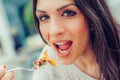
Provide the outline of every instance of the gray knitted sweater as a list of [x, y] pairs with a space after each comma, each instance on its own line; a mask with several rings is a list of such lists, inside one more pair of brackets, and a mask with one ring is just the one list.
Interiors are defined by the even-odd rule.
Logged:
[[41, 67], [40, 68], [40, 69], [34, 71], [32, 80], [97, 80], [92, 77], [88, 75], [83, 72], [78, 68], [74, 65], [76, 64], [67, 65], [63, 65], [60, 61], [56, 54], [54, 52], [50, 47], [46, 45], [44, 49], [43, 48], [43, 52], [44, 50], [48, 50], [48, 55], [58, 61], [58, 65], [55, 67], [52, 66], [48, 63], [44, 65]]

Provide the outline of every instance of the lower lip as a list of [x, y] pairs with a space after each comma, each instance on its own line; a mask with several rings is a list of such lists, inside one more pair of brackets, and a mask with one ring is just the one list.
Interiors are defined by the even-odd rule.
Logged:
[[56, 49], [58, 56], [64, 57], [68, 56], [71, 52], [71, 48], [72, 44], [70, 47], [66, 52], [62, 53], [56, 48]]

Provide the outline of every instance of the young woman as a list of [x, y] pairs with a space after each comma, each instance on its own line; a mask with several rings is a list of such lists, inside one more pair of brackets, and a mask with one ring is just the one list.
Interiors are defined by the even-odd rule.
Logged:
[[38, 30], [42, 38], [45, 42], [47, 46], [45, 47], [43, 51], [47, 50], [48, 51], [48, 55], [58, 61], [58, 65], [56, 67], [52, 67], [52, 66], [48, 64], [44, 65], [44, 67], [41, 66], [39, 70], [35, 70], [33, 78], [33, 80], [120, 80], [120, 41], [118, 37], [117, 25], [114, 20], [109, 10], [107, 5], [106, 0], [33, 0], [33, 11], [35, 23]]
[[[45, 0], [33, 0], [33, 12], [36, 26], [40, 34], [44, 41], [48, 44], [50, 48], [48, 49], [49, 55], [54, 55], [55, 59], [57, 54], [58, 57], [62, 63], [58, 65], [55, 69], [52, 69], [51, 75], [56, 75], [52, 77], [53, 79], [50, 79], [50, 78], [49, 74], [47, 79], [43, 79], [46, 77], [40, 76], [45, 73], [43, 71], [41, 74], [39, 70], [37, 74], [37, 70], [35, 73], [41, 77], [38, 79], [47, 80], [49, 79], [51, 80], [120, 80], [120, 44], [117, 31], [117, 25], [114, 20], [108, 8], [107, 4], [105, 0], [49, 0], [51, 1]], [[52, 48], [54, 52], [49, 52]], [[58, 76], [58, 78], [54, 77]]]

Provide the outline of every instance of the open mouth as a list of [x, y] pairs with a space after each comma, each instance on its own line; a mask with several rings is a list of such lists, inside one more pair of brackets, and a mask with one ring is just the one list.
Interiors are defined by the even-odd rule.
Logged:
[[59, 55], [61, 56], [65, 56], [69, 54], [70, 53], [70, 49], [72, 44], [72, 41], [65, 41], [61, 42], [55, 42], [54, 44], [57, 50]]

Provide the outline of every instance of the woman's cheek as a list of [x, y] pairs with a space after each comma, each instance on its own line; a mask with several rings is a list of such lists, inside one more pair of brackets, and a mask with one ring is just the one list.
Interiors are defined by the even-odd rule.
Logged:
[[40, 31], [42, 36], [44, 39], [44, 40], [48, 42], [48, 30], [46, 28], [42, 27], [40, 27]]

